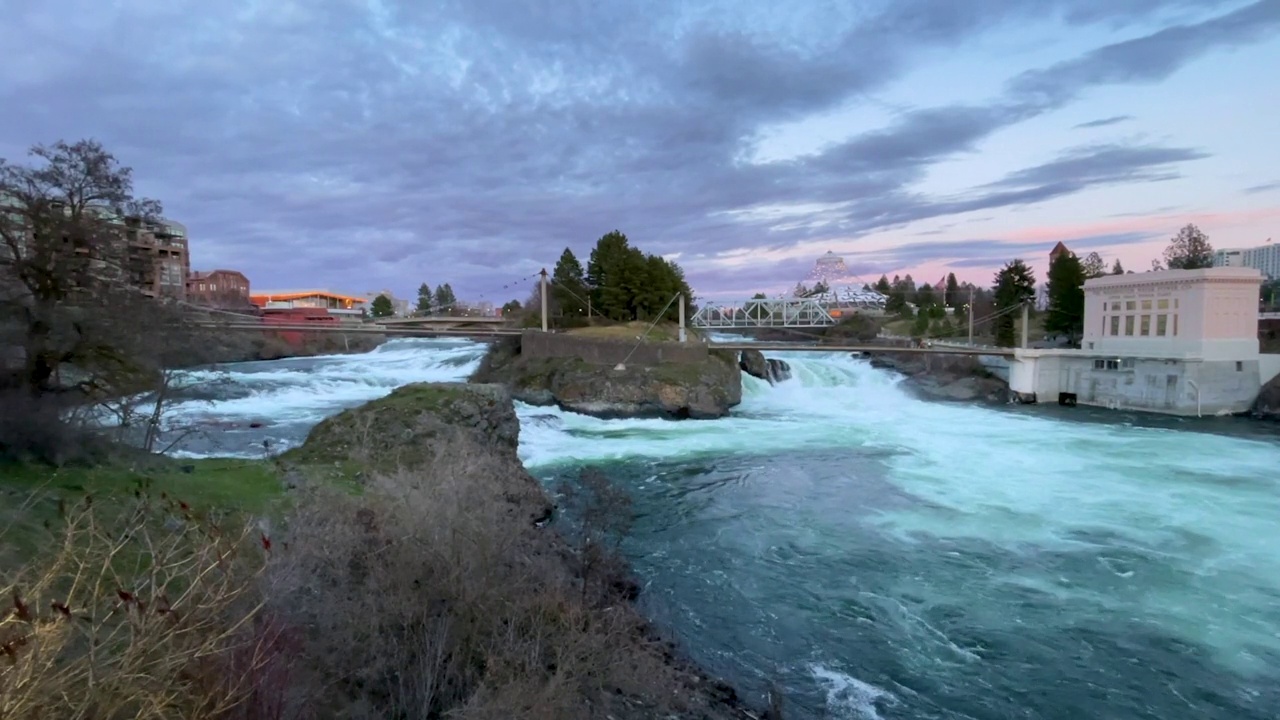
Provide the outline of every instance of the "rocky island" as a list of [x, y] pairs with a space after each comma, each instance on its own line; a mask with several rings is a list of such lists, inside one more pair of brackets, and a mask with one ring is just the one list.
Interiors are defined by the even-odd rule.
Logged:
[[470, 381], [477, 383], [496, 383], [507, 387], [515, 399], [534, 405], [557, 406], [570, 411], [605, 418], [632, 417], [656, 417], [676, 419], [709, 419], [722, 417], [741, 402], [742, 388], [739, 365], [732, 353], [715, 350], [700, 342], [640, 341], [580, 334], [527, 332], [518, 338], [509, 338], [493, 344]]

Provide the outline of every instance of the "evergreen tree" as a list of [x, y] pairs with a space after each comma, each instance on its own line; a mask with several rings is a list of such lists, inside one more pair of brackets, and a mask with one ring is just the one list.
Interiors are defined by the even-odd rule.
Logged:
[[430, 315], [432, 310], [432, 291], [428, 284], [422, 283], [418, 289], [418, 297], [415, 311], [420, 315]]
[[1117, 258], [1112, 266], [1111, 275], [1121, 275], [1125, 274], [1125, 270], [1124, 270], [1120, 260]]
[[1056, 257], [1050, 265], [1047, 284], [1048, 310], [1044, 325], [1046, 330], [1050, 332], [1066, 334], [1073, 344], [1083, 329], [1084, 307], [1084, 298], [1083, 285], [1086, 278], [1084, 264], [1071, 253], [1066, 253]]
[[921, 338], [928, 335], [930, 323], [927, 313], [921, 312], [916, 317], [911, 327], [911, 334], [913, 338]]
[[370, 310], [372, 317], [377, 318], [391, 317], [394, 313], [394, 308], [390, 299], [384, 294], [380, 294], [372, 301]]
[[875, 291], [883, 295], [888, 296], [892, 288], [889, 281], [886, 276], [882, 275], [880, 279], [876, 283], [874, 287]]
[[570, 249], [566, 247], [556, 264], [553, 272], [549, 298], [561, 315], [575, 317], [588, 315], [587, 299], [589, 294], [583, 267]]
[[1020, 259], [1015, 259], [1006, 264], [995, 276], [994, 294], [996, 310], [1004, 312], [994, 321], [995, 340], [997, 345], [1011, 348], [1015, 343], [1015, 317], [1018, 313], [1014, 308], [1033, 301], [1035, 296], [1035, 279], [1033, 271]]
[[449, 283], [443, 283], [436, 288], [434, 302], [434, 308], [437, 313], [449, 314], [453, 311], [457, 302], [457, 299]]
[[524, 308], [518, 299], [514, 299], [502, 305], [501, 312], [502, 316], [508, 316], [519, 312]]
[[636, 250], [631, 247], [625, 235], [616, 230], [603, 236], [598, 240], [589, 257], [586, 279], [591, 289], [593, 306], [600, 315], [613, 320], [629, 320], [634, 319], [628, 287], [630, 279], [628, 273], [634, 273], [634, 263], [630, 261]]
[[1195, 224], [1188, 224], [1182, 228], [1172, 240], [1164, 252], [1165, 263], [1169, 269], [1196, 269], [1212, 267], [1214, 250], [1206, 235]]
[[957, 307], [967, 301], [962, 299], [958, 282], [954, 273], [948, 273], [946, 280], [946, 292], [945, 290], [946, 304], [949, 307]]
[[657, 255], [646, 255], [631, 245], [623, 233], [615, 231], [600, 238], [592, 252], [587, 265], [587, 282], [590, 287], [594, 309], [602, 316], [618, 321], [653, 320], [666, 308], [663, 318], [675, 320], [680, 309], [674, 299], [677, 294], [684, 294], [687, 312], [693, 313], [694, 298], [679, 266]]
[[917, 290], [916, 297], [916, 304], [921, 309], [929, 308], [937, 304], [937, 299], [934, 294], [934, 290], [932, 286], [926, 283]]

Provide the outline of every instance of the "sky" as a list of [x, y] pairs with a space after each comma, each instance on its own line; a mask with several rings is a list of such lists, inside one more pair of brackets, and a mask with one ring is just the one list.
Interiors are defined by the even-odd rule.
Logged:
[[354, 294], [385, 289], [410, 298], [419, 284], [449, 282], [462, 299], [503, 301], [527, 297], [538, 269], [550, 269], [566, 246], [584, 260], [599, 236], [620, 229], [641, 249], [675, 259], [700, 297], [734, 298], [790, 289], [828, 250], [841, 255], [858, 279], [909, 273], [920, 283], [951, 273], [984, 286], [1003, 262], [1021, 256], [1043, 277], [1055, 242], [1144, 271], [1182, 225], [1195, 222], [1218, 248], [1261, 245], [1280, 229], [1280, 0], [811, 0], [806, 2], [618, 0], [1, 0], [0, 159], [25, 163], [31, 144], [97, 138], [134, 172], [136, 193], [163, 201], [166, 215], [189, 228], [193, 269], [239, 268], [257, 289], [321, 287]]

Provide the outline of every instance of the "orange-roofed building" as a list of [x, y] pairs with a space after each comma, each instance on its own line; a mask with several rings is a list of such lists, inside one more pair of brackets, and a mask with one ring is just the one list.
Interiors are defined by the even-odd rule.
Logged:
[[327, 290], [314, 289], [306, 290], [256, 291], [249, 298], [253, 304], [266, 310], [323, 309], [332, 315], [358, 316], [367, 305], [366, 298], [335, 293]]

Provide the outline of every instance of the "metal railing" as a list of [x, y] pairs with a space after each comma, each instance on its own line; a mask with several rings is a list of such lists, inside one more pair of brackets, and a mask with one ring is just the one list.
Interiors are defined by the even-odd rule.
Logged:
[[788, 298], [784, 299], [753, 299], [737, 302], [704, 303], [689, 321], [693, 327], [709, 329], [754, 328], [783, 327], [787, 328], [824, 327], [835, 325], [838, 321], [819, 300], [812, 298]]

